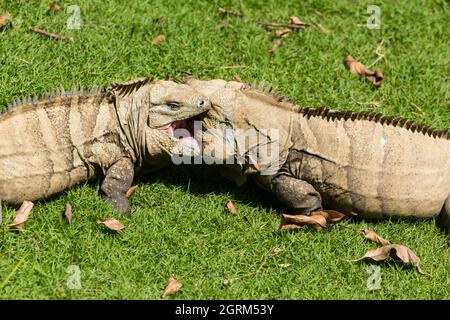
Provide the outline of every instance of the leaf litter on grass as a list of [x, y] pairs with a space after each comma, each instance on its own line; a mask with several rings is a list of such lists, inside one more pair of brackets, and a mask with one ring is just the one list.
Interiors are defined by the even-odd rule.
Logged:
[[384, 78], [382, 74], [382, 72], [380, 68], [378, 68], [374, 71], [372, 71], [363, 64], [360, 62], [356, 60], [350, 55], [345, 58], [345, 62], [350, 72], [353, 74], [361, 76], [367, 79], [371, 83], [374, 88], [378, 88], [380, 87], [382, 83]]
[[66, 205], [65, 214], [64, 212], [65, 218], [68, 224], [72, 224], [73, 212], [72, 207], [70, 203], [67, 203]]
[[161, 297], [164, 298], [168, 297], [174, 294], [180, 290], [183, 284], [174, 277], [172, 275], [168, 280], [166, 287]]
[[120, 231], [126, 227], [119, 221], [115, 219], [111, 218], [104, 218], [97, 220], [98, 225], [99, 224], [101, 224], [105, 226], [109, 229], [115, 231]]
[[13, 222], [9, 225], [12, 229], [18, 230], [22, 230], [25, 223], [28, 219], [32, 209], [34, 205], [33, 202], [28, 201], [24, 201], [21, 206], [16, 212], [15, 218]]
[[355, 261], [363, 260], [384, 261], [390, 257], [405, 264], [411, 264], [415, 266], [418, 273], [422, 275], [427, 274], [420, 268], [420, 258], [412, 250], [405, 246], [400, 244], [392, 244], [387, 240], [383, 238], [373, 231], [367, 229], [363, 229], [362, 233], [365, 239], [376, 243], [383, 246], [382, 247], [370, 250], [365, 253], [364, 256]]

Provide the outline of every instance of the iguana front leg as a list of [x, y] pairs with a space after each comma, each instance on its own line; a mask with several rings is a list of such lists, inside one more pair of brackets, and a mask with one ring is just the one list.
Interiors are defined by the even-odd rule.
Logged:
[[294, 209], [295, 214], [299, 214], [308, 215], [312, 212], [322, 210], [322, 200], [320, 194], [316, 191], [312, 185], [304, 181], [288, 175], [283, 174], [275, 177], [272, 181], [272, 191], [277, 198], [285, 204]]
[[128, 158], [123, 158], [116, 162], [108, 169], [104, 180], [101, 186], [101, 189], [104, 194], [103, 196], [105, 200], [109, 202], [113, 209], [119, 212], [127, 215], [131, 215], [131, 207], [128, 198], [126, 197], [126, 193], [131, 186], [134, 175], [134, 167], [132, 161]]

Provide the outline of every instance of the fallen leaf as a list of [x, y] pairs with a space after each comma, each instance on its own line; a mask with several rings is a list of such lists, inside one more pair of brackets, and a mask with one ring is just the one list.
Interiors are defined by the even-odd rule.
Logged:
[[356, 60], [351, 56], [350, 55], [345, 58], [345, 61], [347, 65], [347, 66], [352, 74], [359, 75], [371, 75], [372, 73], [365, 65]]
[[301, 228], [302, 228], [302, 226], [294, 224], [281, 224], [279, 228], [279, 231], [286, 231], [297, 230]]
[[152, 46], [153, 44], [154, 46], [159, 44], [160, 42], [164, 41], [166, 37], [164, 36], [166, 35], [160, 34], [158, 35], [154, 38], [153, 38], [152, 42]]
[[168, 281], [165, 289], [162, 295], [162, 299], [163, 298], [170, 296], [174, 294], [180, 290], [182, 286], [182, 283], [177, 280], [176, 278], [172, 277], [170, 277]]
[[127, 198], [131, 197], [131, 196], [136, 190], [139, 186], [140, 185], [135, 185], [131, 187], [130, 187], [127, 192], [126, 195]]
[[317, 215], [323, 216], [329, 224], [330, 223], [337, 223], [346, 218], [347, 216], [344, 214], [340, 212], [333, 210], [321, 210], [323, 211], [318, 211], [311, 213], [312, 216]]
[[238, 12], [227, 11], [227, 10], [221, 7], [218, 10], [219, 16], [222, 20], [223, 19], [228, 16], [241, 17], [243, 16], [242, 13]]
[[364, 238], [371, 241], [379, 244], [383, 246], [390, 245], [390, 241], [386, 240], [378, 235], [373, 231], [367, 229], [363, 229], [362, 232], [364, 236]]
[[233, 77], [235, 81], [243, 83], [241, 82], [243, 82], [240, 76], [238, 75], [234, 75]]
[[370, 259], [374, 261], [383, 261], [390, 257], [391, 257], [406, 264], [411, 264], [415, 266], [419, 274], [423, 275], [427, 274], [420, 268], [420, 260], [418, 256], [410, 249], [404, 245], [396, 244], [391, 244], [379, 248], [367, 251], [363, 257], [357, 260]]
[[231, 214], [235, 215], [237, 214], [237, 210], [232, 202], [233, 201], [229, 201], [226, 203], [226, 207]]
[[382, 69], [377, 68], [374, 73], [363, 64], [356, 60], [351, 56], [350, 55], [345, 58], [345, 60], [346, 64], [352, 74], [363, 76], [365, 77], [372, 83], [373, 87], [377, 88], [380, 87], [383, 80], [383, 76], [381, 70]]
[[54, 13], [60, 10], [60, 6], [55, 2], [51, 2], [49, 5], [49, 12]]
[[71, 204], [67, 203], [66, 205], [65, 214], [66, 221], [70, 224], [72, 224], [72, 221], [73, 213]]
[[383, 77], [382, 72], [380, 68], [377, 68], [373, 74], [368, 76], [367, 77], [374, 87], [376, 88], [380, 87], [383, 80]]
[[24, 223], [28, 220], [29, 215], [34, 205], [32, 202], [28, 201], [24, 201], [21, 206], [16, 212], [16, 215], [14, 220], [9, 226], [13, 229], [20, 230], [24, 229], [23, 228]]
[[275, 41], [272, 47], [268, 50], [270, 53], [274, 53], [282, 43], [282, 41], [278, 39], [278, 40]]
[[285, 29], [281, 30], [274, 30], [275, 37], [287, 37], [292, 31], [292, 29]]
[[313, 227], [316, 231], [319, 231], [327, 227], [327, 223], [326, 218], [320, 215], [309, 216], [303, 215], [292, 215], [282, 214], [282, 220], [281, 225], [279, 230], [283, 231], [287, 229], [283, 228], [284, 225], [292, 225], [292, 224], [301, 226], [305, 225], [309, 225]]
[[297, 16], [291, 16], [289, 19], [289, 24], [296, 26], [297, 26], [301, 29], [304, 29], [306, 27], [306, 23], [302, 22]]
[[8, 13], [0, 13], [0, 29], [4, 27], [9, 23], [12, 21], [12, 16]]
[[111, 218], [103, 218], [103, 219], [96, 220], [98, 224], [102, 224], [106, 226], [109, 229], [114, 231], [118, 231], [122, 230], [125, 226], [119, 221], [115, 219]]

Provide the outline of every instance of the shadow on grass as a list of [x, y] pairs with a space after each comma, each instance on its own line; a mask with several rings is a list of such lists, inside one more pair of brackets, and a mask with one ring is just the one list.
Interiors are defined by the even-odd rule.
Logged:
[[217, 167], [204, 165], [188, 166], [188, 165], [172, 166], [138, 178], [135, 183], [160, 183], [166, 186], [176, 186], [181, 187], [190, 193], [200, 197], [209, 194], [229, 196], [239, 202], [245, 203], [269, 211], [284, 212], [288, 212], [288, 208], [269, 192], [261, 188], [249, 179], [242, 187], [237, 187], [234, 183], [221, 176], [218, 171]]

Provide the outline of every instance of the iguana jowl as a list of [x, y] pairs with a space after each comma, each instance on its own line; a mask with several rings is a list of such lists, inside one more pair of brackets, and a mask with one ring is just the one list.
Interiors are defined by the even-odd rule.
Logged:
[[[446, 230], [450, 229], [450, 132], [413, 124], [409, 121], [383, 116], [374, 113], [337, 111], [301, 108], [270, 93], [266, 86], [250, 87], [239, 82], [219, 80], [203, 81], [187, 77], [186, 83], [210, 98], [212, 106], [203, 122], [206, 129], [216, 128], [221, 130], [203, 132], [203, 150], [222, 150], [225, 144], [231, 145], [231, 152], [225, 153], [225, 158], [245, 158], [244, 163], [224, 166], [225, 175], [241, 185], [250, 174], [260, 185], [269, 190], [298, 214], [309, 214], [325, 207], [349, 214], [354, 211], [362, 218], [377, 218], [387, 216], [422, 218], [439, 216], [438, 221]], [[276, 144], [280, 148], [276, 155], [279, 167], [273, 174], [266, 175], [262, 174], [267, 165], [251, 155], [251, 151], [259, 147]], [[261, 133], [256, 144], [246, 141], [246, 136], [238, 133], [253, 129]], [[232, 129], [235, 135], [226, 137], [216, 132], [227, 132], [223, 129]], [[278, 132], [276, 136], [269, 132]]]
[[157, 81], [150, 78], [140, 78], [121, 84], [114, 85], [108, 90], [73, 91], [69, 93], [59, 92], [53, 97], [19, 100], [0, 115], [0, 199], [9, 204], [17, 205], [26, 200], [32, 201], [51, 196], [80, 183], [104, 176], [101, 188], [107, 201], [117, 210], [130, 215], [131, 210], [126, 194], [135, 175], [169, 164], [171, 155], [195, 152], [198, 146], [192, 137], [176, 138], [173, 131], [178, 128], [189, 129], [194, 117], [208, 110], [210, 106], [208, 99], [188, 86], [169, 81]]

